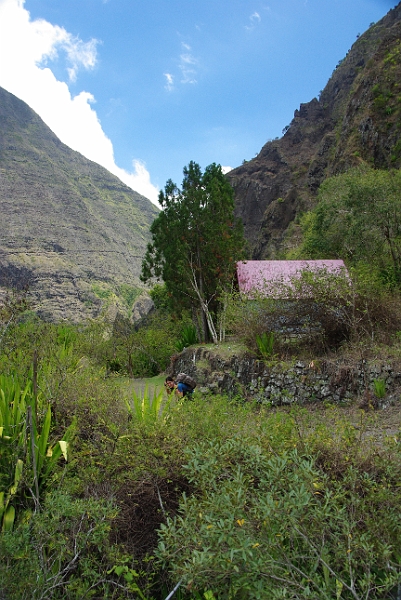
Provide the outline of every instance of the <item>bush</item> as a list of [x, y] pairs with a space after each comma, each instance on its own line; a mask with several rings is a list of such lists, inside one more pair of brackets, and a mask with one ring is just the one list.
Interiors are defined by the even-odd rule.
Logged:
[[302, 350], [310, 354], [335, 349], [345, 342], [360, 343], [364, 341], [390, 341], [391, 335], [401, 328], [401, 305], [399, 296], [383, 287], [378, 280], [361, 266], [350, 273], [334, 274], [324, 269], [317, 271], [304, 270], [299, 277], [294, 277], [290, 283], [279, 284], [275, 290], [275, 298], [259, 295], [250, 300], [239, 295], [233, 297], [227, 310], [227, 326], [253, 353], [258, 351], [257, 339], [262, 338], [268, 332], [274, 332], [275, 352], [279, 354], [296, 353]]
[[275, 452], [253, 438], [247, 439], [241, 436], [221, 441], [200, 442], [186, 451], [188, 480], [195, 486], [195, 494], [182, 499], [179, 515], [161, 526], [157, 555], [162, 564], [169, 568], [175, 581], [181, 580], [190, 591], [212, 590], [216, 597], [257, 599], [292, 598], [317, 600], [339, 598], [359, 600], [363, 598], [384, 598], [401, 580], [398, 549], [401, 541], [401, 531], [397, 523], [401, 493], [397, 485], [399, 466], [367, 473], [354, 464], [348, 465], [340, 479], [333, 478], [318, 467], [313, 457], [293, 449]]
[[41, 511], [33, 514], [26, 513], [12, 533], [0, 535], [0, 588], [7, 598], [15, 600], [24, 600], [28, 598], [37, 600], [89, 598], [93, 597], [112, 598], [110, 591], [114, 588], [112, 578], [105, 577], [107, 570], [114, 565], [111, 549], [108, 542], [111, 522], [116, 515], [116, 509], [110, 501], [99, 501], [92, 499], [73, 499], [65, 492], [55, 492], [48, 495]]
[[147, 318], [146, 324], [138, 327], [122, 317], [116, 321], [113, 328], [113, 333], [108, 343], [108, 366], [116, 365], [115, 370], [135, 378], [146, 377], [151, 377], [165, 370], [169, 364], [170, 358], [174, 353], [176, 344], [179, 337], [179, 326], [162, 310]]

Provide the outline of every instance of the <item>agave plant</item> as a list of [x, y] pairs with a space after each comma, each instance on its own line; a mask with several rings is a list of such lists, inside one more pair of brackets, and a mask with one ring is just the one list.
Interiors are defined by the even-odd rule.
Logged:
[[50, 436], [52, 416], [50, 406], [42, 406], [41, 398], [33, 393], [31, 381], [22, 387], [17, 377], [1, 375], [0, 380], [0, 524], [3, 531], [12, 529], [15, 518], [15, 508], [13, 504], [14, 498], [24, 485], [30, 491], [34, 498], [36, 506], [39, 506], [40, 498], [43, 489], [50, 474], [54, 471], [61, 456], [67, 461], [67, 448], [75, 428], [75, 422], [70, 426], [66, 432], [63, 440], [57, 441], [53, 446], [50, 442]]
[[147, 386], [141, 396], [134, 391], [133, 390], [132, 402], [126, 401], [127, 408], [130, 415], [135, 422], [147, 425], [152, 425], [161, 420], [165, 420], [167, 411], [171, 401], [171, 395], [167, 399], [163, 390], [159, 392], [155, 389], [152, 396], [150, 395]]
[[265, 359], [269, 358], [273, 358], [274, 354], [273, 352], [275, 340], [273, 332], [267, 333], [265, 332], [260, 335], [256, 335], [256, 342], [261, 356]]
[[382, 379], [374, 379], [373, 382], [373, 387], [375, 396], [379, 399], [383, 399], [385, 397], [386, 393], [386, 384], [384, 380]]
[[182, 329], [181, 334], [179, 339], [176, 343], [176, 349], [180, 352], [185, 348], [198, 343], [198, 337], [196, 327], [192, 324], [188, 324], [190, 325], [185, 325]]

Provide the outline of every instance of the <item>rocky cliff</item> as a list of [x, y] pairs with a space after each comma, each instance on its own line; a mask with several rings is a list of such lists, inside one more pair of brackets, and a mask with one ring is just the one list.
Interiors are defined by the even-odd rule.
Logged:
[[267, 142], [256, 157], [230, 172], [228, 176], [235, 191], [236, 213], [243, 221], [251, 259], [280, 258], [300, 241], [296, 219], [299, 213], [312, 207], [316, 201], [317, 190], [324, 179], [359, 164], [363, 161], [378, 168], [399, 168], [401, 164], [401, 2], [379, 22], [358, 38], [344, 59], [338, 64], [320, 97], [300, 106], [282, 138]]
[[146, 198], [133, 191], [105, 169], [64, 145], [27, 105], [0, 87], [0, 203], [1, 225], [0, 248], [0, 287], [28, 285], [34, 308], [45, 318], [54, 320], [67, 319], [75, 321], [97, 315], [108, 305], [127, 313], [142, 288], [139, 279], [142, 258], [149, 239], [149, 227], [157, 213], [157, 208]]

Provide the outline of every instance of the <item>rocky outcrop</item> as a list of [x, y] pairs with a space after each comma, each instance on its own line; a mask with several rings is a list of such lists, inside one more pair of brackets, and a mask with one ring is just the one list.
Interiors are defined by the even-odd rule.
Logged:
[[[389, 362], [379, 363], [363, 361], [355, 362], [319, 360], [308, 363], [298, 360], [283, 363], [277, 362], [268, 363], [246, 354], [242, 355], [234, 354], [224, 359], [220, 354], [203, 347], [185, 349], [182, 353], [173, 357], [168, 374], [174, 377], [180, 372], [184, 372], [192, 376], [197, 382], [197, 389], [203, 394], [225, 393], [232, 396], [239, 395], [247, 399], [274, 405], [328, 401], [335, 403], [352, 400], [359, 398], [362, 403], [375, 405], [399, 398], [401, 383], [401, 372], [398, 365], [393, 365]], [[375, 382], [381, 382], [385, 392], [383, 398], [378, 398], [375, 394]]]
[[108, 311], [111, 306], [129, 315], [133, 300], [143, 287], [139, 279], [141, 264], [150, 236], [150, 226], [158, 211], [150, 201], [133, 191], [105, 169], [64, 145], [28, 106], [11, 94], [0, 88], [0, 209], [2, 228], [0, 239], [0, 287], [29, 287], [33, 307], [44, 319], [80, 321]]
[[229, 173], [228, 177], [235, 190], [236, 213], [242, 220], [252, 259], [278, 258], [299, 243], [299, 229], [296, 223], [296, 216], [315, 205], [317, 189], [325, 178], [344, 171], [364, 161], [378, 168], [399, 168], [401, 164], [401, 97], [399, 87], [401, 75], [401, 3], [357, 40], [345, 58], [338, 64], [320, 97], [300, 106], [289, 126], [285, 127], [283, 137], [266, 143], [257, 156]]

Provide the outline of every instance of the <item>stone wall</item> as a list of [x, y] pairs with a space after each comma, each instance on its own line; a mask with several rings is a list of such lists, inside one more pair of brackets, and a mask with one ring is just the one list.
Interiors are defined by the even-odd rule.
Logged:
[[[276, 362], [268, 363], [246, 354], [240, 356], [234, 355], [226, 358], [204, 347], [186, 349], [181, 353], [173, 357], [168, 374], [173, 376], [180, 372], [185, 372], [193, 377], [197, 382], [197, 390], [204, 394], [225, 393], [234, 396], [238, 394], [248, 399], [275, 405], [320, 401], [339, 402], [360, 398], [364, 402], [378, 406], [400, 398], [401, 386], [401, 373], [396, 364], [367, 362], [363, 360], [353, 364], [340, 361], [319, 360], [308, 363], [298, 360], [291, 362]], [[385, 385], [385, 396], [379, 399], [375, 393], [375, 380], [381, 380]]]

